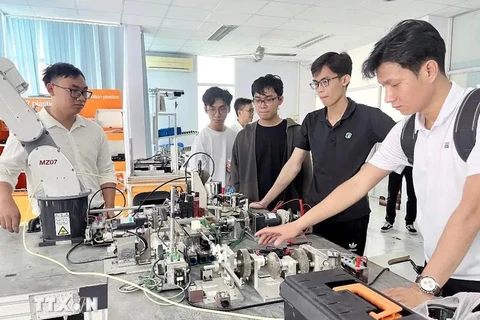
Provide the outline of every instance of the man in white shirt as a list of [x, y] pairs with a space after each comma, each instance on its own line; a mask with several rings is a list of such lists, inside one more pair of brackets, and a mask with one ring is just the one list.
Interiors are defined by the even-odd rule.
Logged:
[[[480, 130], [476, 129], [476, 143], [465, 162], [460, 156], [453, 140], [456, 116], [464, 99], [471, 89], [465, 89], [449, 81], [445, 73], [445, 43], [436, 29], [427, 22], [419, 20], [407, 20], [400, 23], [374, 46], [373, 51], [363, 65], [363, 75], [370, 78], [376, 75], [379, 83], [386, 88], [385, 101], [405, 115], [414, 115], [416, 138], [413, 161], [413, 176], [419, 210], [418, 226], [424, 238], [424, 247], [427, 264], [422, 274], [410, 288], [396, 288], [385, 291], [392, 298], [410, 307], [414, 307], [440, 294], [447, 296], [462, 292], [480, 292], [480, 175]], [[401, 167], [410, 165], [401, 144], [402, 131], [407, 120], [402, 120], [391, 130], [374, 156], [357, 174], [334, 190], [330, 195], [301, 218], [293, 223], [273, 228], [266, 228], [257, 233], [261, 243], [280, 243], [297, 235], [308, 227], [337, 214], [366, 195], [374, 186], [391, 172]]]
[[[42, 79], [51, 97], [51, 106], [44, 108], [38, 112], [38, 116], [59, 148], [70, 162], [77, 173], [78, 177], [85, 189], [91, 189], [91, 195], [101, 188], [107, 187], [92, 200], [91, 208], [114, 208], [115, 190], [110, 188], [116, 186], [116, 176], [106, 135], [102, 128], [97, 124], [78, 115], [92, 94], [88, 89], [83, 73], [73, 65], [65, 63], [57, 63], [46, 68]], [[20, 143], [14, 136], [10, 135], [0, 159], [0, 225], [11, 232], [19, 233], [20, 212], [13, 198], [12, 194], [20, 172], [25, 171], [27, 179], [27, 188], [30, 197], [43, 190], [41, 185], [27, 165], [27, 153]], [[31, 207], [36, 208], [35, 202]]]
[[230, 111], [230, 105], [233, 97], [228, 91], [217, 87], [210, 87], [204, 94], [202, 98], [205, 108], [205, 112], [208, 114], [210, 121], [209, 125], [202, 130], [196, 137], [192, 146], [192, 155], [197, 152], [203, 152], [211, 156], [214, 161], [214, 168], [209, 158], [205, 156], [199, 155], [193, 156], [189, 163], [190, 170], [197, 170], [199, 160], [202, 164], [202, 170], [207, 171], [211, 176], [213, 171], [212, 180], [221, 182], [223, 186], [227, 186], [230, 182], [229, 165], [227, 166], [231, 159], [233, 145], [236, 137], [237, 132], [225, 126], [225, 121], [227, 116]]
[[237, 133], [241, 131], [248, 123], [252, 122], [254, 113], [254, 109], [253, 104], [251, 99], [243, 98], [237, 98], [234, 104], [234, 108], [237, 118], [234, 125], [230, 128], [233, 130], [237, 132]]

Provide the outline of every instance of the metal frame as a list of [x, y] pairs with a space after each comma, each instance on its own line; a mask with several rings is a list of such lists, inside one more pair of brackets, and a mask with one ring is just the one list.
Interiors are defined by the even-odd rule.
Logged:
[[[156, 112], [153, 118], [153, 124], [154, 128], [153, 132], [154, 150], [154, 154], [157, 154], [159, 150], [159, 139], [173, 139], [173, 150], [171, 153], [172, 173], [178, 173], [178, 146], [177, 123], [177, 113], [171, 113], [160, 111]], [[168, 136], [166, 137], [158, 137], [158, 121], [161, 116], [168, 116], [168, 127], [171, 127], [171, 119], [173, 116], [173, 121], [174, 133], [173, 137]]]
[[480, 8], [475, 10], [472, 10], [449, 18], [448, 25], [448, 36], [446, 46], [447, 46], [446, 59], [446, 73], [449, 78], [452, 75], [462, 74], [466, 74], [474, 72], [480, 72], [480, 66], [460, 69], [455, 70], [451, 70], [452, 57], [453, 45], [453, 33], [454, 19], [461, 16], [472, 13], [477, 11], [480, 12]]

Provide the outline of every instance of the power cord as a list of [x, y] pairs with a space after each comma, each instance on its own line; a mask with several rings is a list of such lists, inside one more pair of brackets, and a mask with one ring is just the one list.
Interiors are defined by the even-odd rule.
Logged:
[[256, 307], [258, 307], [270, 305], [284, 302], [284, 300], [278, 300], [270, 301], [254, 304], [239, 307], [229, 308], [219, 308], [204, 306], [199, 305], [191, 302], [187, 299], [186, 300], [189, 305], [199, 309], [206, 310], [220, 310], [224, 312], [230, 312], [244, 310]]
[[370, 285], [370, 286], [374, 284], [380, 277], [381, 275], [387, 271], [391, 271], [390, 270], [389, 268], [383, 268], [379, 273], [368, 285]]

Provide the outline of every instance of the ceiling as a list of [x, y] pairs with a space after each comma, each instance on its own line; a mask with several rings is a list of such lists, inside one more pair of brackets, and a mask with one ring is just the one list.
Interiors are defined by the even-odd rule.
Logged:
[[[266, 57], [270, 59], [298, 61], [311, 61], [321, 53], [327, 51], [344, 51], [373, 42], [386, 33], [393, 24], [405, 18], [418, 18], [431, 14], [439, 16], [449, 17], [480, 8], [479, 0], [280, 0], [84, 0], [0, 0], [0, 10], [11, 15], [101, 22], [106, 23], [141, 25], [145, 32], [145, 50], [150, 51], [216, 56], [233, 54], [252, 53], [259, 44], [265, 47], [267, 52], [296, 53], [296, 57]], [[223, 24], [232, 24], [240, 26], [220, 41], [206, 41], [207, 38]], [[331, 37], [305, 49], [298, 49], [294, 46], [322, 34], [329, 34]]]

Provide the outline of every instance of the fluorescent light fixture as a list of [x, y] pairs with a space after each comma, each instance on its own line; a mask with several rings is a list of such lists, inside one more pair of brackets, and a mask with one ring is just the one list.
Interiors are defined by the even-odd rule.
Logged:
[[318, 43], [319, 42], [324, 40], [333, 36], [334, 35], [327, 35], [323, 34], [319, 36], [318, 36], [303, 42], [295, 46], [295, 48], [304, 49]]
[[211, 41], [218, 41], [222, 40], [222, 39], [233, 31], [238, 28], [238, 25], [222, 25], [206, 40]]

